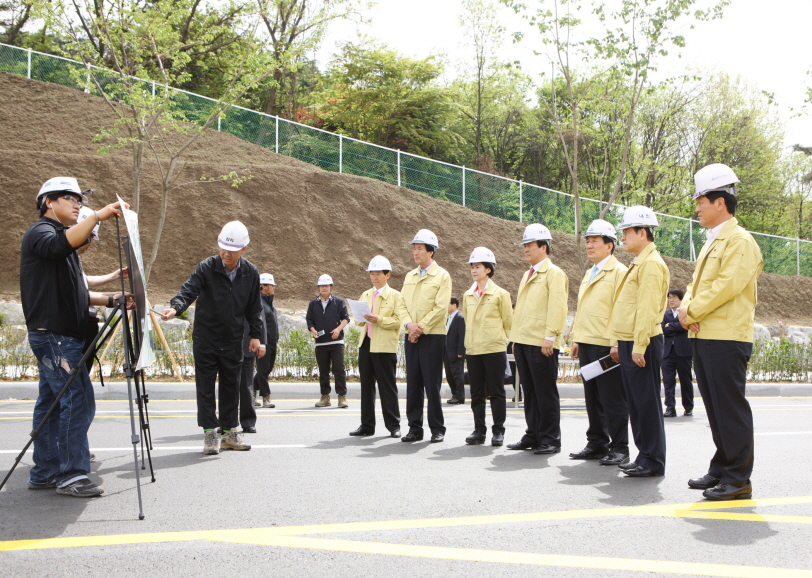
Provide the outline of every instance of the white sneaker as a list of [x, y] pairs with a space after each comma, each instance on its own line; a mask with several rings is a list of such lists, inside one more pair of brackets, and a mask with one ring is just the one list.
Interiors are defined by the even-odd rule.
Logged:
[[203, 451], [204, 455], [215, 455], [219, 454], [221, 443], [221, 436], [216, 429], [204, 433], [204, 449]]

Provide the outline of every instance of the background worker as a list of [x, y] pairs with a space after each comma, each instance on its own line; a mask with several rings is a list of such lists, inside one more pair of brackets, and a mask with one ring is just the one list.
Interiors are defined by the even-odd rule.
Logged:
[[432, 433], [431, 442], [436, 443], [444, 441], [445, 430], [440, 393], [442, 381], [442, 368], [444, 353], [447, 310], [451, 297], [452, 285], [450, 275], [434, 261], [439, 239], [428, 229], [420, 229], [411, 242], [414, 260], [418, 267], [406, 274], [402, 290], [398, 314], [402, 325], [406, 329], [405, 352], [407, 375], [407, 414], [410, 431], [400, 440], [405, 443], [423, 440], [423, 416], [424, 394], [428, 401], [427, 415], [429, 427]]
[[466, 329], [464, 316], [459, 310], [459, 301], [457, 297], [451, 297], [448, 309], [448, 317], [446, 323], [446, 337], [444, 359], [444, 364], [446, 379], [451, 391], [451, 397], [446, 403], [453, 404], [465, 404], [465, 396], [464, 370], [465, 362], [465, 335]]
[[668, 293], [668, 305], [662, 321], [664, 340], [662, 363], [662, 381], [664, 388], [666, 409], [663, 417], [676, 417], [675, 403], [676, 378], [679, 374], [682, 402], [685, 416], [691, 416], [694, 405], [694, 398], [691, 369], [692, 365], [692, 346], [688, 338], [688, 331], [680, 323], [678, 317], [678, 310], [681, 305], [684, 294], [679, 288], [671, 288]]
[[[197, 301], [193, 338], [198, 415], [198, 425], [204, 429], [204, 455], [218, 455], [221, 449], [244, 451], [252, 448], [244, 442], [237, 431], [241, 367], [243, 359], [244, 320], [249, 322], [249, 351], [259, 351], [262, 328], [260, 317], [259, 274], [255, 266], [243, 257], [250, 241], [247, 228], [239, 220], [225, 224], [218, 237], [219, 254], [206, 259], [199, 264], [163, 313], [163, 319], [169, 319], [186, 310], [193, 302]], [[215, 384], [219, 377], [219, 406], [215, 401]]]
[[724, 164], [711, 164], [696, 172], [694, 201], [700, 225], [707, 228], [707, 240], [698, 257], [694, 274], [679, 312], [680, 322], [690, 330], [689, 336], [693, 341], [694, 362], [697, 382], [707, 414], [716, 451], [710, 462], [707, 475], [689, 480], [689, 487], [704, 490], [703, 497], [712, 500], [749, 499], [752, 493], [751, 475], [754, 461], [754, 437], [752, 411], [746, 397], [747, 366], [752, 352], [754, 317], [757, 298], [757, 281], [763, 267], [761, 251], [751, 234], [738, 225], [735, 215], [737, 204], [735, 184], [740, 182], [732, 170]]
[[526, 226], [522, 241], [524, 257], [530, 268], [523, 276], [519, 287], [510, 338], [513, 342], [516, 365], [525, 398], [524, 410], [527, 427], [525, 434], [519, 442], [507, 445], [510, 450], [534, 449], [535, 454], [551, 454], [560, 452], [561, 441], [560, 418], [560, 400], [557, 387], [558, 357], [567, 316], [568, 279], [565, 273], [550, 261], [552, 235], [547, 228], [539, 223]]
[[255, 362], [264, 357], [267, 353], [266, 343], [267, 339], [267, 330], [265, 324], [265, 318], [262, 310], [258, 315], [262, 325], [262, 332], [259, 349], [255, 352], [250, 349], [250, 325], [247, 318], [244, 322], [243, 345], [243, 359], [241, 367], [239, 403], [239, 419], [242, 429], [242, 433], [256, 433], [257, 414], [254, 405], [254, 397], [253, 390]]
[[[39, 376], [39, 391], [33, 414], [33, 428], [43, 427], [34, 441], [33, 464], [29, 476], [29, 489], [55, 489], [57, 494], [79, 497], [94, 497], [102, 494], [104, 490], [89, 479], [90, 455], [87, 433], [95, 412], [94, 392], [86, 366], [80, 364], [85, 345], [84, 340], [90, 305], [111, 305], [116, 296], [91, 296], [85, 283], [77, 248], [87, 243], [93, 229], [99, 222], [122, 215], [118, 201], [94, 212], [94, 218], [76, 224], [81, 207], [88, 200], [74, 177], [56, 177], [43, 184], [36, 196], [37, 208], [41, 218], [25, 232], [20, 249], [20, 288], [23, 312], [28, 330], [28, 341], [37, 360]], [[55, 410], [43, 425], [43, 419], [73, 371], [78, 373]]]
[[[573, 321], [571, 358], [579, 360], [582, 367], [610, 355], [610, 342], [608, 336], [608, 319], [613, 307], [616, 292], [628, 268], [614, 257], [617, 235], [614, 226], [604, 220], [595, 220], [590, 224], [585, 235], [586, 255], [593, 266], [586, 272], [579, 288], [577, 312]], [[570, 459], [599, 460], [600, 465], [621, 465], [629, 462], [628, 433], [629, 417], [622, 377], [619, 369], [615, 368], [593, 379], [583, 379], [585, 403], [588, 419], [587, 446], [579, 452], [569, 454]]]
[[400, 293], [388, 286], [392, 268], [389, 260], [379, 254], [371, 260], [367, 269], [373, 287], [364, 292], [358, 300], [367, 302], [371, 313], [364, 316], [364, 321], [355, 321], [362, 329], [359, 335], [359, 347], [358, 362], [361, 392], [361, 425], [348, 435], [353, 436], [368, 436], [374, 434], [376, 425], [375, 410], [376, 382], [378, 387], [384, 423], [392, 438], [401, 438], [400, 425], [400, 417], [396, 379], [398, 338], [400, 331], [400, 323], [398, 313]]
[[484, 247], [476, 247], [468, 260], [474, 285], [463, 295], [463, 315], [467, 320], [465, 336], [465, 343], [471, 392], [471, 408], [474, 416], [475, 428], [473, 433], [466, 438], [466, 444], [475, 445], [485, 443], [487, 430], [485, 414], [486, 398], [490, 399], [493, 420], [491, 446], [503, 446], [504, 439], [506, 412], [505, 389], [504, 385], [507, 366], [507, 355], [505, 350], [507, 335], [511, 328], [513, 316], [510, 294], [492, 281], [496, 266], [496, 259], [492, 251]]
[[619, 465], [626, 475], [632, 477], [647, 477], [663, 475], [665, 470], [666, 444], [660, 400], [660, 369], [663, 341], [660, 323], [666, 307], [666, 294], [669, 288], [670, 274], [665, 263], [657, 251], [652, 230], [659, 225], [656, 216], [650, 208], [634, 205], [625, 211], [622, 223], [617, 228], [622, 231], [623, 250], [635, 255], [619, 286], [609, 321], [612, 358], [619, 363], [627, 400], [632, 431], [638, 454], [633, 462]]
[[271, 400], [271, 393], [269, 385], [269, 377], [274, 368], [277, 351], [277, 345], [279, 337], [277, 313], [274, 301], [276, 284], [272, 274], [260, 274], [261, 302], [266, 328], [266, 351], [265, 355], [257, 358], [256, 365], [256, 372], [253, 383], [254, 395], [260, 394], [263, 402], [255, 401], [255, 406], [266, 408], [275, 408]]
[[332, 294], [333, 281], [330, 275], [324, 274], [317, 281], [319, 296], [310, 301], [306, 316], [306, 323], [315, 341], [315, 353], [319, 371], [321, 397], [315, 407], [327, 407], [331, 405], [330, 396], [330, 372], [332, 371], [335, 381], [335, 387], [338, 398], [337, 403], [338, 408], [347, 408], [346, 396], [347, 392], [344, 359], [344, 335], [343, 330], [349, 322], [349, 316], [344, 300]]

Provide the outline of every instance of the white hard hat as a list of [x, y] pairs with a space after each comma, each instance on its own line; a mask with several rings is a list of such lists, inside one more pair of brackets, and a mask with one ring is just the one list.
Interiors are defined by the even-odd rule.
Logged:
[[524, 231], [523, 240], [515, 245], [523, 245], [530, 242], [537, 241], [552, 241], [552, 237], [548, 228], [543, 225], [536, 223], [527, 226]]
[[[87, 207], [83, 206], [80, 210], [77, 222], [77, 224], [89, 217], [93, 217], [96, 221], [95, 211]], [[100, 223], [98, 221], [92, 230], [91, 235], [91, 239], [95, 241], [99, 240], [98, 232], [100, 227]]]
[[386, 258], [380, 255], [376, 255], [370, 262], [367, 271], [392, 271], [392, 267], [390, 261]]
[[238, 221], [231, 221], [224, 226], [218, 237], [218, 244], [221, 249], [228, 251], [236, 251], [245, 248], [250, 242], [248, 231], [245, 225]]
[[71, 193], [79, 196], [83, 203], [87, 203], [86, 193], [90, 194], [94, 191], [91, 190], [84, 192], [80, 189], [76, 178], [70, 177], [54, 177], [45, 182], [40, 188], [36, 198], [38, 206], [42, 197], [52, 193], [63, 192]]
[[622, 230], [633, 227], [659, 227], [657, 218], [653, 210], [644, 206], [633, 206], [626, 209], [621, 224], [617, 226], [617, 230]]
[[318, 279], [317, 284], [318, 286], [329, 285], [333, 285], [333, 281], [330, 275], [326, 274], [322, 274]]
[[271, 274], [264, 273], [260, 275], [260, 284], [265, 285], [276, 285], [274, 278], [272, 274]]
[[413, 240], [408, 244], [415, 244], [420, 243], [433, 246], [435, 249], [439, 248], [437, 236], [431, 231], [427, 229], [420, 229], [416, 234]]
[[601, 219], [597, 219], [590, 224], [584, 236], [586, 237], [595, 236], [608, 237], [617, 242], [617, 235], [615, 227], [607, 221]]
[[736, 194], [736, 189], [732, 185], [740, 182], [731, 168], [724, 164], [718, 163], [713, 163], [702, 168], [694, 175], [695, 187], [694, 200], [708, 193], [715, 190], [727, 189], [730, 194]]
[[496, 261], [494, 253], [489, 249], [485, 247], [476, 247], [472, 252], [469, 259], [468, 263], [490, 263], [495, 265]]

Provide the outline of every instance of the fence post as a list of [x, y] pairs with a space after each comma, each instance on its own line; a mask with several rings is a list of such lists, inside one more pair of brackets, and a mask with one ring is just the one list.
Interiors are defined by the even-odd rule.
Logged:
[[275, 151], [278, 155], [279, 151], [279, 118], [277, 115], [275, 118]]
[[31, 70], [32, 54], [32, 50], [30, 47], [27, 52], [28, 52], [27, 57], [27, 78], [31, 80]]
[[154, 81], [152, 81], [152, 96], [154, 99], [156, 91], [156, 86]]
[[462, 206], [465, 207], [466, 205], [466, 192], [465, 171], [465, 166], [463, 166], [462, 169]]
[[693, 236], [693, 220], [689, 218], [689, 258], [692, 262], [696, 260], [695, 250]]
[[797, 276], [801, 276], [800, 255], [800, 239], [796, 237], [796, 256], [797, 272]]
[[217, 128], [218, 132], [221, 132], [221, 120], [222, 118], [220, 114], [218, 114]]
[[519, 223], [524, 222], [523, 219], [523, 181], [519, 181]]
[[401, 152], [399, 148], [397, 151], [397, 186], [400, 187], [401, 185]]
[[343, 173], [343, 135], [339, 134], [339, 173]]

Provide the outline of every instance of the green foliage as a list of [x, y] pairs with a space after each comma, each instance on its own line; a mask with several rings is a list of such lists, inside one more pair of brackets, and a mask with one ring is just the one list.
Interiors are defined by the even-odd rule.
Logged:
[[0, 312], [0, 325], [3, 325], [5, 320], [5, 314]]

